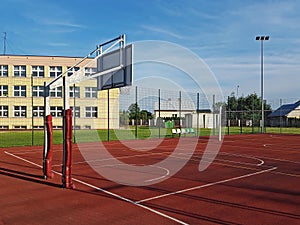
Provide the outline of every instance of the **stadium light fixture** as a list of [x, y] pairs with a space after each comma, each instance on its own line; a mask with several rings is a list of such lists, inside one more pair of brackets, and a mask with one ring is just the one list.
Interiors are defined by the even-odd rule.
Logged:
[[263, 133], [265, 132], [264, 119], [264, 80], [263, 67], [263, 43], [264, 41], [268, 41], [270, 37], [268, 36], [256, 36], [256, 38], [255, 38], [257, 41], [261, 41], [261, 109], [262, 113], [261, 118], [262, 116], [261, 123], [261, 132]]

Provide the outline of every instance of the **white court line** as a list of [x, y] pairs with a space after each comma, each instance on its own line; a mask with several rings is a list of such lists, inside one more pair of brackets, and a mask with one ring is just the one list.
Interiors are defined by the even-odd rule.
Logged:
[[42, 168], [42, 166], [33, 162], [30, 161], [18, 156], [13, 154], [6, 151], [4, 151], [4, 153], [11, 156], [21, 160], [30, 164], [36, 166], [40, 168]]
[[[127, 198], [121, 196], [112, 192], [108, 191], [93, 185], [80, 180], [75, 178], [72, 178], [72, 180], [77, 182], [94, 189], [115, 197], [126, 202], [133, 204], [137, 206], [145, 209], [158, 215], [171, 220], [178, 223], [179, 224], [185, 225], [189, 225], [189, 224], [170, 216], [166, 214], [160, 212], [151, 208], [141, 204], [133, 201]], [[4, 153], [23, 161], [36, 166], [40, 168], [42, 168], [42, 166], [40, 165], [25, 159], [21, 157], [15, 155], [11, 153], [4, 151]], [[54, 171], [52, 171], [52, 172], [61, 176], [62, 176], [62, 174], [58, 172]]]
[[[128, 156], [112, 157], [107, 158], [103, 159], [87, 160], [82, 161], [78, 162], [73, 162], [72, 165], [84, 164], [87, 163], [89, 164], [91, 162], [100, 162], [112, 160], [117, 159], [126, 159], [130, 158], [146, 156], [153, 155], [164, 155], [170, 152], [161, 152], [159, 153], [145, 153], [137, 155]], [[52, 167], [62, 166], [62, 164], [56, 164], [51, 166], [54, 166]]]
[[162, 179], [166, 177], [170, 174], [170, 171], [166, 168], [163, 167], [150, 165], [150, 166], [154, 167], [159, 168], [166, 171], [166, 174], [162, 176], [155, 178], [144, 181], [145, 182], [152, 182], [153, 181]]
[[240, 176], [227, 179], [211, 183], [190, 188], [181, 190], [174, 192], [173, 192], [166, 194], [160, 195], [153, 197], [141, 200], [136, 202], [136, 203], [140, 203], [157, 199], [173, 195], [190, 191], [203, 188], [206, 187], [213, 186], [215, 185], [224, 183], [240, 179], [253, 176], [264, 173], [269, 172], [273, 170], [277, 169], [277, 167], [275, 167], [265, 170]]

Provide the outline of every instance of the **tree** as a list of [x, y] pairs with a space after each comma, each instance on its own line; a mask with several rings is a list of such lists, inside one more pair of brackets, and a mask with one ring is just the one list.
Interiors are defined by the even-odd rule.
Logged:
[[120, 120], [120, 125], [123, 126], [127, 124], [128, 124], [128, 111], [127, 113], [124, 109], [121, 113], [120, 111], [120, 118], [119, 122]]
[[130, 120], [135, 119], [133, 120], [137, 119], [140, 119], [140, 109], [137, 103], [133, 103], [129, 106], [128, 110], [129, 118]]
[[153, 117], [152, 113], [146, 110], [141, 110], [140, 113], [140, 119], [145, 120], [153, 119]]
[[[232, 95], [228, 97], [228, 100], [226, 104], [227, 111], [231, 113], [228, 116], [229, 119], [237, 119], [237, 118], [241, 119], [254, 120], [258, 121], [257, 120], [261, 119], [261, 100], [257, 95], [256, 93], [249, 95], [245, 97], [240, 97], [237, 99], [232, 93]], [[265, 102], [264, 104], [265, 116], [266, 117], [271, 111], [271, 106]]]
[[153, 117], [152, 113], [146, 110], [140, 110], [140, 107], [135, 103], [134, 103], [130, 105], [128, 109], [128, 116], [130, 121], [133, 120], [139, 120], [148, 121], [149, 119], [153, 119]]

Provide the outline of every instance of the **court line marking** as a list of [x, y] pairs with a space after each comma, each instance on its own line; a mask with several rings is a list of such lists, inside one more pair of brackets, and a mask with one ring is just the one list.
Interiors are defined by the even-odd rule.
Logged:
[[[189, 225], [189, 224], [185, 222], [175, 218], [146, 206], [129, 199], [122, 196], [106, 190], [93, 185], [75, 178], [72, 178], [72, 180], [94, 189], [115, 197], [119, 199], [137, 206], [149, 211], [153, 213], [163, 217], [171, 220], [178, 223], [179, 224], [185, 225]], [[21, 157], [15, 155], [6, 151], [4, 151], [4, 153], [23, 161], [35, 166], [42, 168], [42, 166], [40, 165], [25, 159]], [[56, 171], [51, 170], [53, 171], [52, 172], [58, 175], [62, 176], [62, 174]]]
[[150, 166], [154, 167], [159, 168], [166, 171], [165, 175], [163, 175], [159, 177], [151, 179], [144, 181], [145, 182], [150, 182], [162, 179], [166, 177], [170, 174], [170, 171], [166, 168], [158, 166], [150, 165]]
[[136, 202], [137, 204], [153, 200], [170, 196], [186, 192], [203, 188], [213, 186], [220, 184], [226, 183], [232, 181], [241, 179], [257, 175], [275, 170], [277, 169], [277, 167], [273, 167], [271, 168], [253, 173], [248, 174], [240, 176], [227, 179], [202, 185], [190, 188], [184, 189], [177, 191], [161, 195], [156, 196], [149, 198], [137, 201]]

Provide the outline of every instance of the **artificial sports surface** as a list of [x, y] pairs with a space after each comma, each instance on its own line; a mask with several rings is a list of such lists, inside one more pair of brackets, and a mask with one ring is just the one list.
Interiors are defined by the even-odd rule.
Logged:
[[[80, 146], [73, 145], [73, 155], [72, 176], [75, 189], [62, 189], [61, 184], [61, 171], [62, 145], [54, 146], [53, 169], [55, 175], [53, 179], [44, 180], [41, 167], [42, 163], [42, 147], [24, 147], [0, 149], [0, 225], [25, 224], [163, 224], [300, 224], [300, 135], [282, 135], [256, 134], [254, 135], [235, 135], [225, 136], [221, 148], [213, 162], [204, 171], [199, 171], [199, 163], [203, 156], [209, 137], [181, 137], [183, 145], [188, 147], [190, 142], [196, 140], [196, 146], [193, 154], [186, 153], [183, 146], [175, 155], [171, 155], [178, 144], [179, 138], [162, 139], [157, 145], [157, 140], [135, 140], [123, 142], [114, 141], [102, 143], [114, 158], [95, 158], [92, 163], [87, 161], [82, 155], [82, 150], [96, 151], [100, 143], [85, 143]], [[110, 180], [95, 171], [100, 167], [119, 175], [124, 180], [134, 181], [138, 171], [128, 171], [121, 165], [126, 164], [137, 166], [153, 165], [169, 157], [187, 161], [183, 168], [171, 176], [167, 168], [154, 167], [149, 176], [149, 184], [137, 186], [125, 185]], [[148, 146], [143, 152], [130, 149], [130, 143], [141, 146]]]

